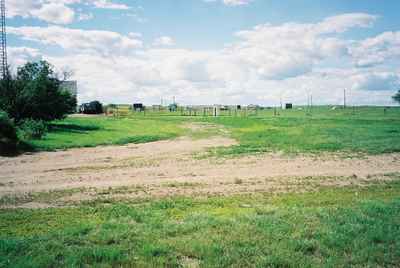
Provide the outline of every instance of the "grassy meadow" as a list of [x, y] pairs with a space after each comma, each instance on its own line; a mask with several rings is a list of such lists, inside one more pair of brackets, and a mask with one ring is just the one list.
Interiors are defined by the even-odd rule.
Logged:
[[376, 154], [400, 151], [400, 108], [391, 108], [386, 111], [380, 107], [362, 107], [332, 110], [329, 106], [325, 107], [316, 107], [311, 111], [304, 108], [289, 110], [278, 110], [279, 115], [274, 115], [273, 109], [261, 110], [246, 116], [239, 114], [235, 116], [205, 117], [199, 116], [195, 117], [179, 116], [175, 112], [169, 117], [167, 112], [161, 115], [157, 112], [137, 113], [122, 118], [108, 117], [70, 117], [65, 120], [53, 123], [48, 134], [40, 140], [26, 141], [36, 150], [50, 150], [113, 144], [140, 143], [172, 138], [187, 134], [183, 124], [189, 122], [208, 122], [226, 127], [232, 137], [239, 141], [239, 145], [215, 151], [219, 155], [234, 155], [246, 153], [277, 151], [292, 153], [302, 153], [335, 152], [340, 151], [354, 153], [363, 153]]
[[384, 184], [380, 183], [362, 188], [326, 188], [314, 193], [290, 194], [258, 194], [243, 196], [196, 198], [176, 198], [159, 200], [115, 202], [92, 202], [75, 207], [28, 210], [24, 209], [0, 211], [0, 267], [217, 267], [396, 267], [400, 261], [400, 184], [396, 182]]
[[[400, 262], [400, 191], [399, 174], [385, 174], [394, 178], [391, 182], [376, 181], [367, 186], [335, 187], [323, 187], [312, 192], [284, 193], [255, 193], [250, 195], [153, 198], [142, 200], [109, 200], [97, 199], [80, 203], [75, 206], [35, 209], [0, 209], [0, 267], [397, 267]], [[185, 129], [186, 124], [192, 122], [205, 122], [224, 127], [225, 133], [239, 141], [238, 145], [214, 151], [216, 157], [273, 151], [292, 153], [308, 153], [341, 152], [375, 154], [400, 151], [400, 108], [392, 108], [384, 112], [383, 108], [332, 109], [331, 107], [318, 107], [311, 111], [296, 109], [289, 111], [280, 111], [275, 117], [273, 109], [263, 110], [249, 116], [193, 117], [171, 116], [155, 114], [134, 114], [124, 118], [104, 117], [72, 117], [53, 123], [49, 132], [43, 139], [27, 141], [36, 151], [41, 151], [112, 144], [139, 143], [173, 138], [188, 135], [194, 138], [203, 138], [220, 132], [214, 131], [197, 134]], [[46, 193], [46, 198], [52, 198], [52, 193]]]
[[392, 108], [384, 112], [384, 108], [376, 107], [362, 107], [332, 110], [332, 107], [317, 107], [312, 110], [300, 109], [279, 111], [279, 116], [274, 116], [274, 110], [259, 111], [257, 115], [246, 117], [229, 117], [207, 118], [203, 120], [226, 126], [234, 138], [238, 140], [240, 144], [227, 149], [216, 150], [219, 155], [280, 151], [290, 153], [346, 152], [351, 153], [363, 153], [374, 154], [394, 152], [400, 152], [400, 108]]
[[133, 117], [129, 118], [119, 118], [99, 116], [91, 117], [70, 117], [64, 120], [53, 122], [50, 126], [49, 133], [41, 139], [26, 141], [33, 149], [40, 151], [50, 151], [58, 149], [63, 149], [79, 147], [92, 147], [100, 145], [118, 145], [130, 143], [142, 143], [166, 139], [174, 138], [184, 133], [184, 129], [177, 124], [176, 120], [157, 118], [137, 118]]

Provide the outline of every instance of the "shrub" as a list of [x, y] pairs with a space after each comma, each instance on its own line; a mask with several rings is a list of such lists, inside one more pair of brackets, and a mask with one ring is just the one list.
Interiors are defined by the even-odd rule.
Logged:
[[13, 121], [9, 118], [7, 113], [3, 111], [0, 111], [0, 155], [7, 153], [12, 152], [16, 150], [17, 144], [18, 139], [17, 138], [16, 129]]
[[399, 103], [400, 105], [400, 90], [393, 96], [393, 100]]
[[0, 109], [6, 111], [9, 116], [15, 120], [16, 124], [28, 118], [49, 121], [56, 119], [63, 119], [69, 113], [76, 111], [76, 98], [61, 86], [62, 82], [53, 70], [51, 65], [45, 61], [28, 63], [18, 69], [16, 76], [8, 74], [5, 78], [0, 80]]
[[46, 123], [42, 120], [25, 119], [19, 126], [19, 135], [24, 139], [39, 139], [43, 137], [46, 133], [47, 131], [47, 127]]

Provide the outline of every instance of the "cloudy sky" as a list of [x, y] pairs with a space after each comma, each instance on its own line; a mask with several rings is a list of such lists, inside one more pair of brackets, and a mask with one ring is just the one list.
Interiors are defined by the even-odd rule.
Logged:
[[391, 97], [400, 86], [400, 0], [230, 0], [7, 0], [8, 45], [9, 62], [14, 70], [26, 61], [46, 59], [61, 71], [73, 71], [73, 79], [78, 81], [80, 102], [96, 99], [106, 103], [124, 103], [143, 102], [147, 104], [159, 104], [162, 98], [168, 103], [175, 95], [178, 102], [184, 104], [245, 104], [278, 105], [281, 97], [284, 101], [300, 104], [307, 104], [307, 96], [312, 94], [315, 104], [341, 104], [343, 97], [343, 89], [347, 90], [349, 102], [358, 105], [393, 105]]

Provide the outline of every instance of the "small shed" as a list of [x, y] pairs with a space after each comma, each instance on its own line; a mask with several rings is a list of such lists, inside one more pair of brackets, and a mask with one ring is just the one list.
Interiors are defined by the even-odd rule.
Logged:
[[98, 101], [94, 101], [87, 103], [83, 103], [79, 108], [80, 113], [87, 114], [99, 114], [103, 113], [103, 105]]
[[134, 103], [133, 106], [133, 111], [144, 111], [145, 107], [142, 103]]

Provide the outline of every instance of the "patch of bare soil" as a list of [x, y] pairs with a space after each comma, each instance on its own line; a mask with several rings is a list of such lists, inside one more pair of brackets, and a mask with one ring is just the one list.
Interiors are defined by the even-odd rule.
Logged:
[[[194, 140], [188, 137], [184, 137], [173, 140], [161, 141], [144, 144], [130, 144], [123, 146], [105, 146], [93, 148], [84, 148], [53, 152], [44, 152], [24, 155], [14, 158], [0, 158], [0, 198], [52, 191], [62, 191], [81, 188], [80, 192], [62, 197], [60, 201], [71, 202], [89, 200], [104, 196], [116, 198], [124, 197], [135, 198], [142, 198], [178, 195], [204, 195], [264, 192], [281, 192], [291, 190], [304, 191], [320, 186], [334, 186], [363, 185], [373, 181], [390, 181], [394, 176], [383, 176], [400, 172], [400, 154], [391, 154], [372, 156], [365, 156], [361, 158], [344, 158], [336, 154], [326, 154], [317, 156], [270, 154], [256, 155], [230, 159], [211, 158], [197, 159], [192, 156], [213, 147], [234, 145], [237, 141], [224, 137], [215, 137]], [[192, 127], [204, 129], [205, 125]], [[47, 205], [40, 203], [39, 207]], [[34, 207], [34, 203], [27, 206]]]

